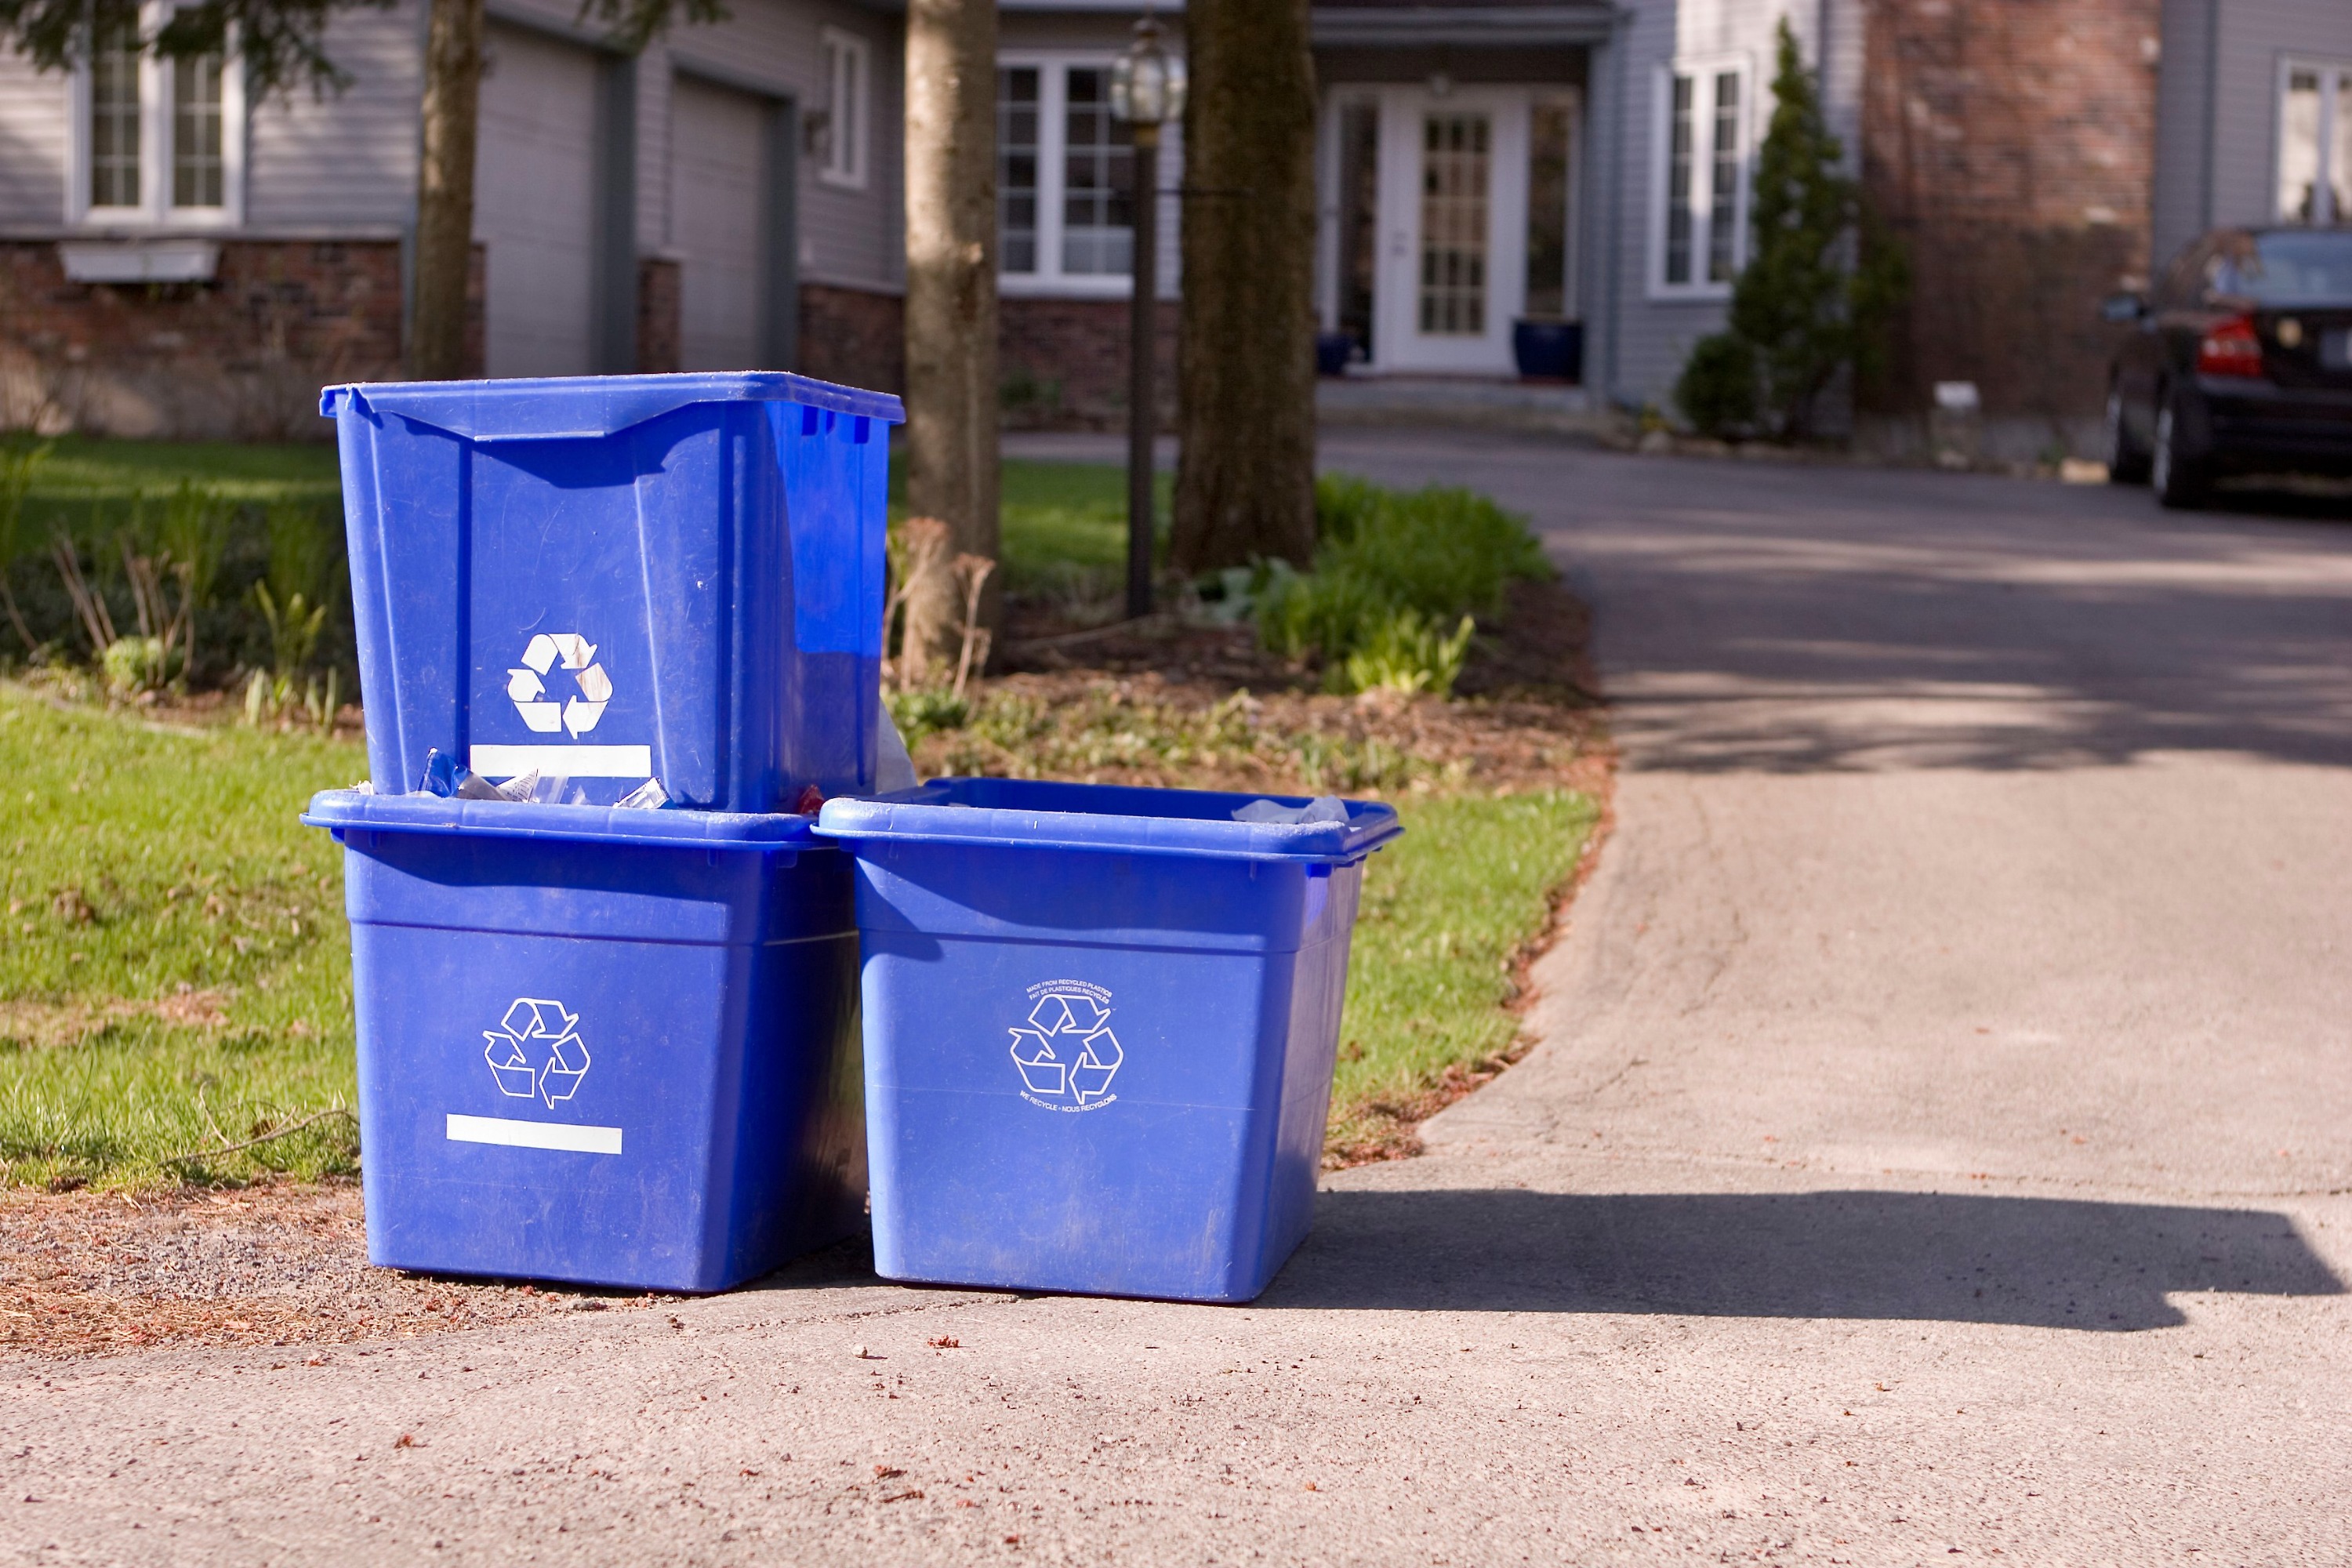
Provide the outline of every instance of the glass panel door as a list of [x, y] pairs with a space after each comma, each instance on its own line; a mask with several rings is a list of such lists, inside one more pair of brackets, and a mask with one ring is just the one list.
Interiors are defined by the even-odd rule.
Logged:
[[1529, 177], [1525, 315], [1535, 320], [1564, 320], [1573, 312], [1573, 300], [1570, 272], [1571, 233], [1570, 212], [1574, 109], [1565, 102], [1538, 103], [1530, 114]]
[[1478, 337], [1486, 334], [1487, 312], [1488, 215], [1492, 126], [1484, 113], [1432, 113], [1424, 115], [1418, 328], [1425, 335]]
[[1377, 101], [1360, 100], [1342, 103], [1339, 115], [1339, 154], [1337, 294], [1339, 329], [1354, 339], [1360, 357], [1369, 361], [1374, 353], [1375, 288], [1379, 252], [1380, 107]]

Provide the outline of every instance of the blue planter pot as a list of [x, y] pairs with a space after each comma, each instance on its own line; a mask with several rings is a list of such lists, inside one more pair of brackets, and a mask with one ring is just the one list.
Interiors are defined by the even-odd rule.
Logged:
[[1520, 320], [1514, 324], [1514, 352], [1518, 373], [1522, 377], [1580, 382], [1584, 327], [1580, 321]]
[[1325, 377], [1337, 377], [1344, 374], [1354, 350], [1354, 338], [1346, 332], [1323, 332], [1318, 334], [1316, 343], [1316, 360], [1318, 375]]

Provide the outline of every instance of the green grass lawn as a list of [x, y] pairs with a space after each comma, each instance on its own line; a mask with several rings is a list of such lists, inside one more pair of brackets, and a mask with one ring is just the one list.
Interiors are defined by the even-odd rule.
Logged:
[[254, 444], [147, 442], [68, 437], [49, 442], [51, 450], [26, 498], [26, 529], [35, 546], [44, 542], [59, 521], [79, 537], [85, 537], [93, 510], [102, 507], [118, 522], [134, 496], [167, 493], [186, 479], [211, 486], [233, 501], [266, 503], [287, 500], [340, 505], [340, 484], [336, 451], [331, 444]]
[[[1002, 568], [1007, 591], [1082, 604], [1113, 598], [1123, 591], [1127, 545], [1126, 470], [1120, 466], [1008, 459], [1002, 464], [1000, 500]], [[1172, 476], [1162, 472], [1155, 477], [1156, 550], [1164, 556], [1172, 497]]]
[[350, 973], [340, 853], [325, 834], [300, 826], [295, 815], [315, 789], [352, 783], [366, 772], [358, 744], [231, 728], [177, 733], [121, 712], [63, 710], [19, 685], [0, 682], [0, 771], [7, 793], [0, 981], [0, 1178], [13, 1184], [151, 1183], [249, 1177], [274, 1171], [316, 1175], [354, 1168], [354, 1131], [341, 1118], [227, 1157], [166, 1165], [167, 1159], [257, 1137], [304, 1115], [352, 1101], [353, 1079]]
[[1445, 1079], [1449, 1069], [1487, 1064], [1512, 1046], [1518, 1020], [1503, 1006], [1514, 996], [1514, 959], [1549, 920], [1551, 895], [1571, 873], [1598, 817], [1598, 802], [1578, 792], [1554, 791], [1500, 796], [1472, 794], [1409, 798], [1398, 805], [1406, 835], [1369, 862], [1350, 960], [1340, 1055], [1328, 1142], [1335, 1150], [1373, 1147], [1391, 1138], [1401, 1113]]
[[[0, 1184], [138, 1185], [342, 1173], [356, 1169], [355, 1129], [340, 1114], [232, 1153], [209, 1153], [352, 1102], [353, 1078], [350, 973], [339, 849], [295, 818], [310, 794], [366, 773], [357, 743], [228, 728], [191, 732], [149, 723], [132, 712], [60, 706], [36, 689], [0, 681], [0, 778], [8, 808], [0, 896]], [[1332, 1125], [1334, 1145], [1372, 1144], [1452, 1069], [1488, 1061], [1512, 1042], [1511, 959], [1545, 923], [1549, 896], [1572, 869], [1597, 812], [1590, 797], [1565, 792], [1493, 796], [1440, 793], [1405, 797], [1406, 837], [1370, 861], [1354, 951]], [[1124, 552], [1124, 478], [1116, 467], [1007, 463], [1004, 519], [1008, 573], [1099, 572], [1115, 584]], [[122, 497], [190, 476], [234, 485], [309, 487], [324, 500], [335, 494], [331, 449], [68, 442], [37, 496]]]

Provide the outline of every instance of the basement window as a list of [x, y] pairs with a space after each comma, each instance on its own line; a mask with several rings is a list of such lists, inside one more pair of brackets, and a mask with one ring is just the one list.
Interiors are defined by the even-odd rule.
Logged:
[[69, 144], [72, 164], [68, 191], [67, 221], [97, 227], [174, 226], [219, 227], [235, 224], [241, 216], [245, 110], [242, 74], [235, 59], [216, 53], [179, 60], [160, 58], [141, 47], [169, 19], [169, 6], [105, 7], [97, 12], [87, 58], [73, 72], [69, 89]]

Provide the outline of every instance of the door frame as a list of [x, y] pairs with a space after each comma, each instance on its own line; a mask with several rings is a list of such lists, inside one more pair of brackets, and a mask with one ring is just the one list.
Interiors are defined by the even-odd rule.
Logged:
[[[1455, 87], [1440, 96], [1417, 84], [1381, 89], [1379, 254], [1374, 268], [1374, 372], [1501, 375], [1513, 374], [1512, 325], [1524, 310], [1531, 86]], [[1423, 131], [1427, 114], [1450, 110], [1485, 112], [1490, 122], [1486, 330], [1476, 337], [1422, 333], [1417, 328], [1421, 251]]]

